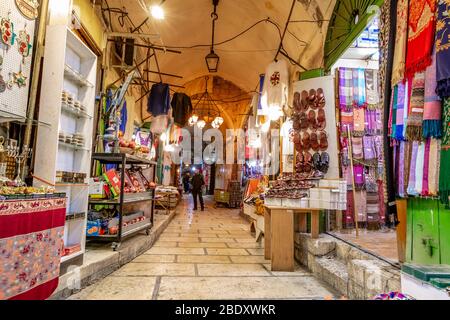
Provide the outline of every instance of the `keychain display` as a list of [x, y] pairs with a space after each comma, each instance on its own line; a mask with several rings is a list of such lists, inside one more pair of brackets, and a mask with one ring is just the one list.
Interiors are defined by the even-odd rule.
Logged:
[[14, 28], [14, 24], [10, 19], [10, 11], [7, 18], [1, 18], [0, 22], [0, 26], [1, 40], [4, 45], [6, 45], [7, 49], [14, 44], [15, 38]]
[[24, 59], [30, 55], [31, 49], [32, 48], [31, 41], [31, 37], [28, 33], [26, 29], [26, 25], [25, 23], [25, 28], [19, 32], [19, 33], [16, 43], [17, 41], [18, 49], [19, 53], [22, 55], [23, 59]]

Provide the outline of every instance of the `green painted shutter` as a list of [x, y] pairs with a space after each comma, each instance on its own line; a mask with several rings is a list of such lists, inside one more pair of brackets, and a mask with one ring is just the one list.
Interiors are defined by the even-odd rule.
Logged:
[[384, 0], [337, 0], [330, 22], [324, 48], [325, 62], [325, 70], [329, 70], [331, 67], [353, 43], [364, 30], [370, 21], [380, 9], [382, 4], [384, 3]]

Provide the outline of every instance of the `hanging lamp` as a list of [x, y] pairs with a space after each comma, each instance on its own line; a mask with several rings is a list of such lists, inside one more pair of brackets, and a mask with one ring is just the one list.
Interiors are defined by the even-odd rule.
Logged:
[[210, 53], [205, 57], [205, 59], [209, 73], [216, 73], [218, 70], [218, 68], [220, 60], [219, 56], [214, 52], [215, 30], [215, 24], [218, 19], [217, 11], [217, 7], [219, 2], [219, 0], [213, 0], [214, 11], [211, 13], [212, 23], [212, 40]]

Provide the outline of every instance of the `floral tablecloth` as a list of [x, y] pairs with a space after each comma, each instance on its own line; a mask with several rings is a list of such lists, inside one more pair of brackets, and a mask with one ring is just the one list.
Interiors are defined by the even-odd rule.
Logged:
[[0, 201], [0, 300], [40, 300], [47, 299], [54, 292], [58, 285], [61, 258], [66, 210], [66, 198], [49, 198], [43, 199]]

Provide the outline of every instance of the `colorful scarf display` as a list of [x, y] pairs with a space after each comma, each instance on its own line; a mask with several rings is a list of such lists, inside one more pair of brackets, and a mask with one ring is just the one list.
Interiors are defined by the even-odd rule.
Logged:
[[450, 186], [450, 98], [448, 98], [444, 101], [443, 108], [443, 134], [441, 148], [440, 168], [439, 185], [439, 191], [441, 202], [447, 206], [449, 206]]
[[409, 0], [399, 0], [397, 4], [397, 26], [395, 42], [395, 46], [393, 62], [392, 85], [395, 85], [403, 81], [405, 72], [406, 51], [408, 30], [408, 4]]
[[364, 166], [359, 164], [355, 164], [353, 168], [353, 172], [355, 183], [357, 189], [360, 189], [364, 186], [365, 180], [364, 170]]
[[378, 108], [380, 100], [379, 101], [378, 78], [378, 72], [375, 70], [370, 69], [366, 69], [365, 71], [366, 89], [367, 109], [373, 109]]
[[405, 196], [405, 183], [404, 179], [405, 173], [405, 143], [403, 140], [398, 147], [398, 159], [399, 159], [398, 163], [397, 178], [398, 194], [401, 198]]
[[396, 121], [395, 139], [399, 140], [399, 141], [404, 139], [403, 133], [404, 129], [404, 119], [406, 94], [405, 93], [406, 89], [404, 84], [399, 82], [398, 87], [397, 98], [396, 113], [395, 117]]
[[365, 73], [364, 69], [360, 68], [356, 69], [353, 69], [353, 105], [357, 107], [364, 107], [366, 104], [366, 88]]
[[450, 10], [450, 2], [445, 0], [438, 0], [436, 31], [436, 53], [437, 83], [438, 81], [437, 92], [442, 99], [450, 97], [450, 48], [450, 17], [448, 13]]
[[405, 77], [408, 78], [413, 77], [415, 73], [424, 71], [431, 63], [431, 58], [433, 49], [435, 32], [435, 22], [436, 0], [414, 0], [409, 2], [408, 34], [407, 52], [405, 70]]
[[363, 141], [362, 137], [352, 137], [352, 141], [353, 155], [354, 159], [361, 160], [364, 158], [363, 145]]
[[412, 83], [412, 91], [409, 110], [407, 123], [406, 136], [408, 140], [418, 141], [422, 141], [422, 126], [424, 111], [425, 87], [425, 73], [416, 73], [416, 74]]
[[353, 130], [353, 111], [345, 112], [347, 111], [341, 111], [341, 118], [340, 116], [341, 132], [342, 136], [347, 136], [348, 130], [349, 129], [351, 133]]
[[366, 191], [361, 190], [363, 191], [356, 191], [355, 194], [355, 208], [357, 216], [358, 222], [367, 222], [367, 196]]
[[425, 139], [433, 137], [436, 138], [441, 138], [442, 134], [442, 109], [441, 102], [439, 97], [436, 93], [437, 84], [436, 75], [436, 57], [433, 53], [432, 59], [432, 63], [430, 67], [428, 67], [425, 73], [425, 97], [423, 121], [423, 138]]
[[430, 157], [430, 153], [431, 139], [427, 139], [425, 143], [424, 165], [423, 168], [423, 177], [422, 190], [421, 194], [425, 196], [429, 196], [429, 177]]
[[390, 129], [391, 127], [390, 133], [390, 137], [394, 139], [396, 139], [396, 130], [397, 112], [398, 92], [399, 88], [397, 84], [393, 90], [393, 94], [391, 103], [390, 120]]
[[423, 190], [423, 179], [424, 171], [425, 149], [425, 143], [421, 142], [423, 143], [419, 143], [419, 147], [418, 147], [416, 164], [415, 169], [416, 170], [415, 175], [415, 187], [414, 185], [416, 195], [421, 195]]
[[365, 136], [363, 137], [364, 155], [364, 160], [368, 163], [374, 164], [374, 166], [377, 162], [377, 156], [374, 138], [376, 137], [370, 136]]
[[339, 68], [339, 95], [340, 109], [346, 111], [350, 111], [353, 105], [353, 69], [349, 68]]

